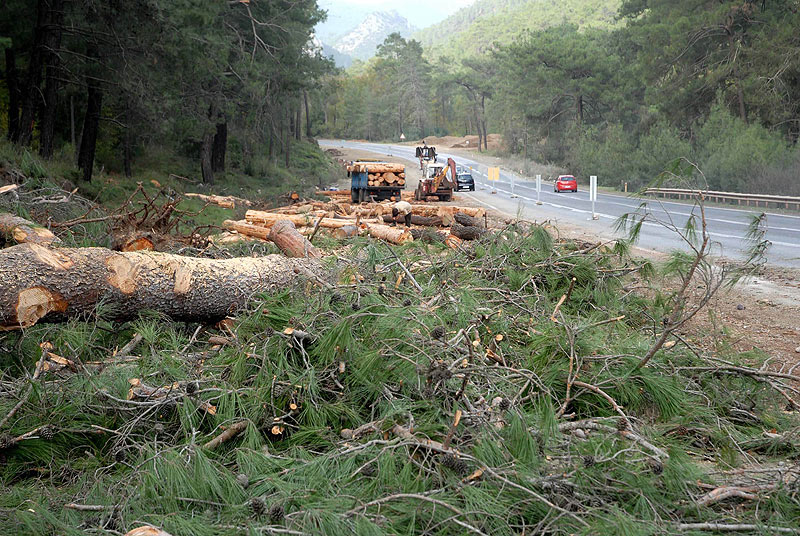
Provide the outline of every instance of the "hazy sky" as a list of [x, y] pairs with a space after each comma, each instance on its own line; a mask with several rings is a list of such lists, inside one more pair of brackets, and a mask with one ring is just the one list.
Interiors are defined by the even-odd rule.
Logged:
[[366, 14], [375, 11], [385, 11], [394, 10], [409, 20], [411, 24], [419, 28], [423, 28], [438, 22], [459, 9], [472, 4], [474, 0], [355, 0], [318, 0], [320, 7], [328, 11], [328, 20], [317, 28], [317, 35], [324, 40], [345, 32], [360, 23]]

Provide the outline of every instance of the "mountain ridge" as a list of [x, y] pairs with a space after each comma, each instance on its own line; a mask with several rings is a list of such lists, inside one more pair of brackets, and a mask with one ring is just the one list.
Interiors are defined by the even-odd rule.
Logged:
[[506, 44], [527, 30], [535, 31], [562, 24], [575, 24], [581, 28], [600, 27], [609, 28], [619, 24], [616, 17], [622, 0], [477, 0], [473, 5], [461, 9], [441, 22], [414, 33], [411, 37], [421, 42], [429, 58], [443, 57], [465, 57], [482, 53], [491, 48], [495, 42]]
[[398, 32], [404, 37], [408, 37], [416, 30], [407, 19], [394, 10], [388, 11], [375, 11], [370, 13], [354, 28], [330, 44], [334, 48], [340, 53], [356, 59], [366, 60], [373, 56], [377, 47], [392, 33]]

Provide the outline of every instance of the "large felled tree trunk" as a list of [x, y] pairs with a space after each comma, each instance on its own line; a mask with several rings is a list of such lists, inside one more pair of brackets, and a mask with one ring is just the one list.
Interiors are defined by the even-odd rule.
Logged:
[[89, 182], [92, 177], [96, 146], [99, 128], [99, 122], [102, 106], [102, 90], [90, 79], [88, 89], [87, 109], [85, 114], [78, 157], [78, 166], [83, 172], [83, 180]]
[[24, 244], [0, 250], [0, 329], [13, 329], [31, 326], [40, 321], [62, 321], [68, 318], [93, 314], [101, 302], [104, 318], [120, 320], [135, 318], [140, 311], [153, 310], [179, 321], [211, 321], [220, 319], [241, 307], [255, 294], [285, 288], [296, 279], [295, 270], [305, 272], [314, 265], [307, 259], [291, 259], [276, 255], [259, 258], [240, 258], [220, 260], [185, 257], [155, 252], [116, 252], [103, 248], [66, 248], [52, 249], [34, 244]]

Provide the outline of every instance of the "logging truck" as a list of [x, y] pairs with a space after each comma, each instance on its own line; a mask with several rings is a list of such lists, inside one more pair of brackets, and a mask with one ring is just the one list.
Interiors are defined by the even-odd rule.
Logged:
[[401, 197], [401, 191], [405, 188], [406, 180], [405, 167], [401, 164], [372, 161], [353, 161], [347, 167], [347, 172], [351, 179], [351, 199], [354, 204], [365, 201], [380, 201], [387, 200], [399, 201]]

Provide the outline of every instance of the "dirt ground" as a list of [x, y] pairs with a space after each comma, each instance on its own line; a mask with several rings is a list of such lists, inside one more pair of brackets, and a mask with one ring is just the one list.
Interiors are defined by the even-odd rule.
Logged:
[[[726, 333], [725, 341], [740, 352], [760, 349], [772, 357], [771, 368], [778, 370], [786, 370], [800, 363], [800, 269], [787, 269], [765, 266], [757, 276], [742, 282], [732, 289], [720, 289], [708, 308], [700, 313], [684, 331], [700, 347], [710, 348], [721, 343], [721, 333]], [[338, 157], [348, 160], [377, 158], [406, 165], [407, 182], [406, 189], [413, 192], [421, 176], [419, 167], [402, 158], [394, 157], [378, 157], [372, 152], [349, 149], [339, 149], [343, 154]], [[597, 241], [597, 237], [581, 227], [559, 224], [558, 233], [562, 237], [593, 242]], [[515, 215], [488, 211], [490, 226], [502, 226]], [[455, 194], [453, 202], [447, 204], [470, 206], [480, 206], [466, 196]], [[664, 255], [658, 252], [637, 248], [636, 254], [656, 260], [663, 259]], [[449, 137], [442, 142], [440, 138], [426, 138], [428, 144], [446, 146]], [[339, 188], [348, 189], [350, 184], [343, 181]]]

